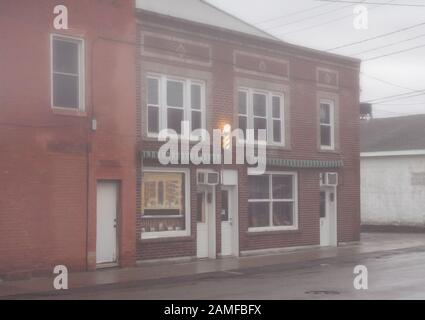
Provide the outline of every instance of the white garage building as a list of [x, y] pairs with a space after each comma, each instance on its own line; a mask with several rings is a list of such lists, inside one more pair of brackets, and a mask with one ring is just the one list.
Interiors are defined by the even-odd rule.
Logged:
[[372, 226], [400, 226], [425, 228], [425, 115], [416, 115], [403, 117], [366, 120], [361, 123], [360, 137], [361, 143], [361, 203], [362, 225], [366, 228]]

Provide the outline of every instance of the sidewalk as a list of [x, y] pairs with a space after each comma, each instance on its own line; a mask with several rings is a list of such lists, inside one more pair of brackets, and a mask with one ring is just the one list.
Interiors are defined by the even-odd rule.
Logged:
[[[257, 268], [270, 266], [313, 262], [336, 257], [348, 257], [377, 252], [382, 252], [420, 247], [425, 247], [425, 233], [363, 233], [361, 242], [357, 244], [351, 244], [335, 248], [314, 248], [291, 250], [277, 254], [236, 258], [228, 258], [212, 260], [166, 263], [144, 263], [138, 267], [122, 269], [106, 269], [93, 272], [71, 273], [69, 277], [69, 290], [99, 289], [103, 287], [147, 283], [165, 282], [169, 280], [187, 277], [193, 278], [212, 275], [219, 272], [226, 272], [236, 274], [238, 270]], [[0, 299], [15, 296], [37, 294], [46, 294], [54, 292], [53, 277], [35, 278], [29, 280], [0, 282]]]

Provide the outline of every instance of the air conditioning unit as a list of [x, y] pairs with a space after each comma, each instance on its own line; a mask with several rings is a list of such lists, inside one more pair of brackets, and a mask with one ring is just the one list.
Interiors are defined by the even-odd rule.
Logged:
[[209, 185], [213, 186], [218, 185], [220, 181], [219, 177], [219, 173], [217, 172], [206, 170], [198, 170], [197, 175], [197, 184], [200, 185]]
[[330, 172], [326, 172], [328, 173], [321, 173], [320, 176], [320, 184], [323, 186], [337, 186], [338, 184], [338, 173]]

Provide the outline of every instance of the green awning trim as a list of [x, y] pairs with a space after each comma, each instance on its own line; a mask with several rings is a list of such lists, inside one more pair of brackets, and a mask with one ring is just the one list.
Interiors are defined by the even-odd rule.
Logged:
[[[267, 160], [267, 165], [275, 167], [298, 168], [340, 168], [344, 166], [343, 160], [321, 160], [301, 159], [303, 160], [295, 159], [287, 159], [268, 157]], [[144, 160], [158, 160], [158, 151], [146, 151], [142, 151], [142, 156]], [[174, 155], [175, 157], [184, 158], [188, 158], [189, 154]], [[221, 156], [215, 155], [217, 159], [221, 160]], [[211, 158], [215, 158], [213, 154]]]
[[267, 158], [267, 165], [272, 166], [280, 167], [299, 168], [340, 168], [344, 165], [342, 160], [305, 160], [291, 159], [271, 158]]

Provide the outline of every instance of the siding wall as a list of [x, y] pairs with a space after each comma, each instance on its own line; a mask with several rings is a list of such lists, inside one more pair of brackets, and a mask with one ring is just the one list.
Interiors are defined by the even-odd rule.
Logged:
[[364, 157], [361, 160], [361, 220], [363, 225], [389, 225], [412, 226], [425, 226], [425, 156], [411, 156], [393, 157], [387, 156], [374, 158]]

